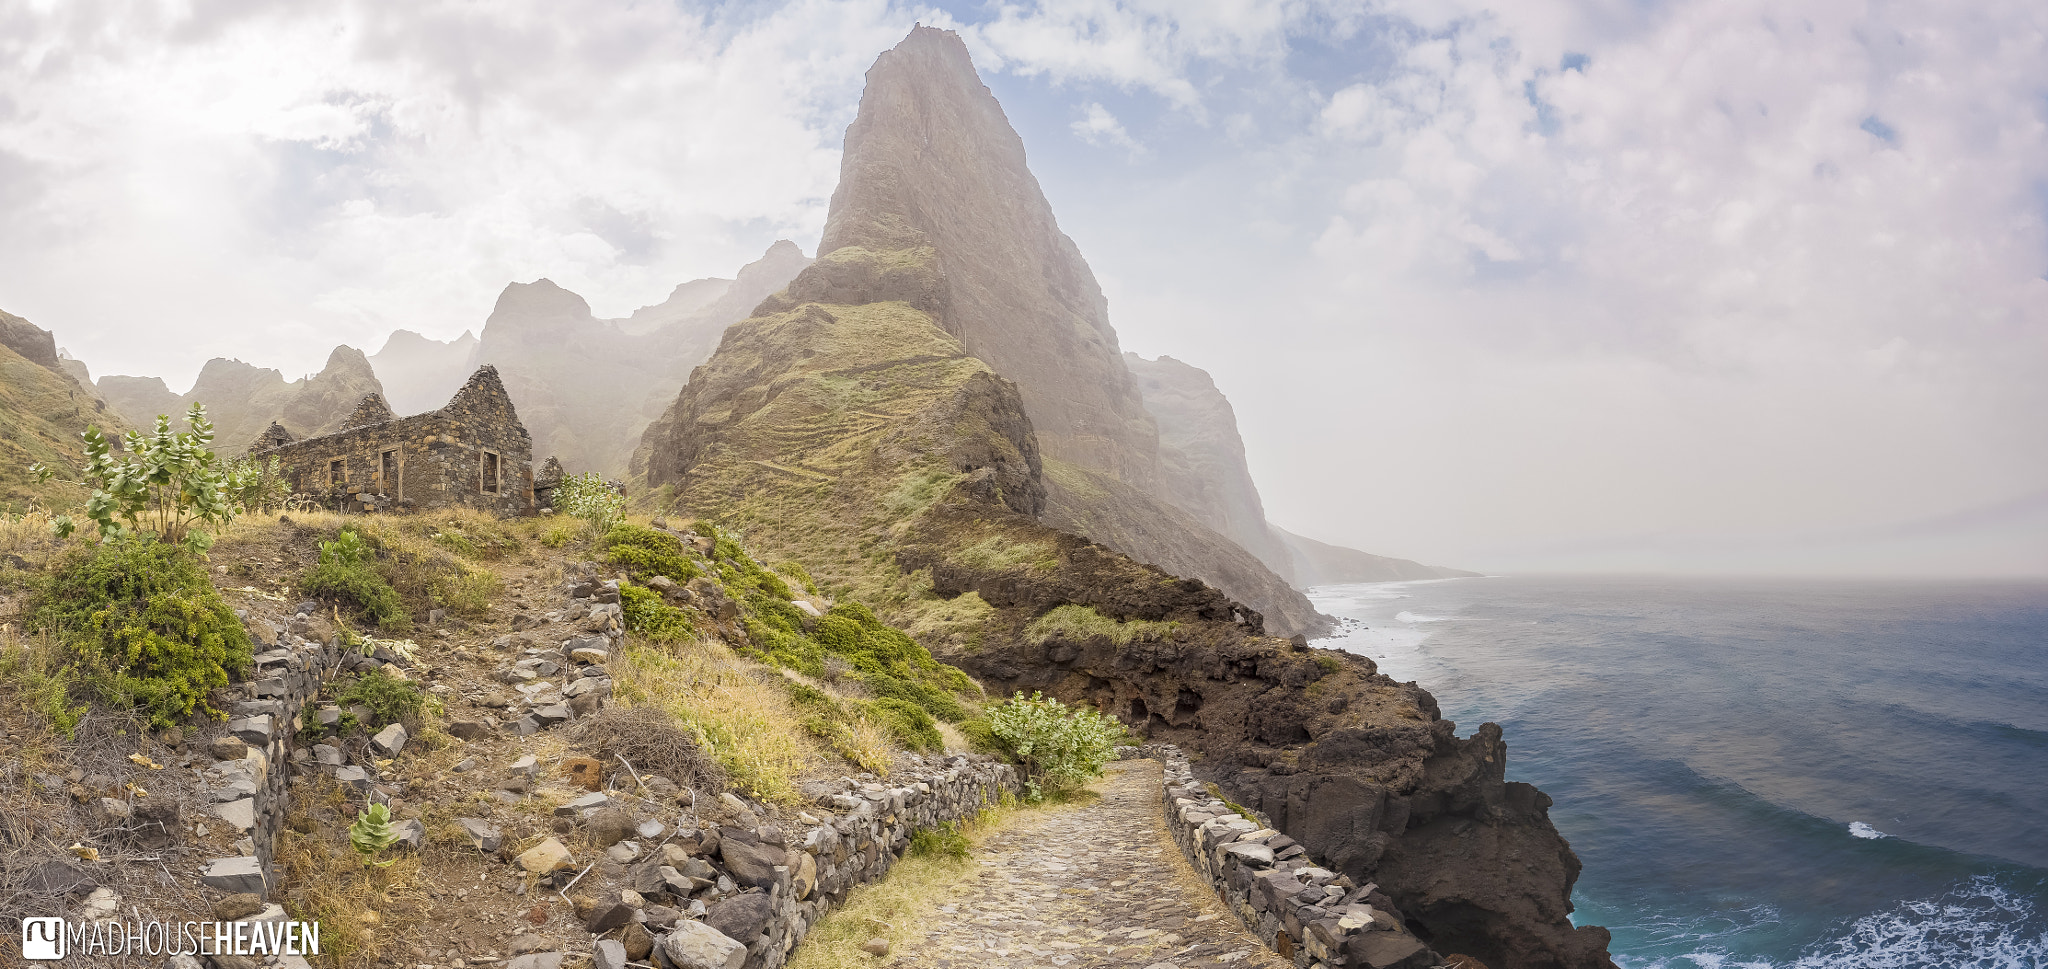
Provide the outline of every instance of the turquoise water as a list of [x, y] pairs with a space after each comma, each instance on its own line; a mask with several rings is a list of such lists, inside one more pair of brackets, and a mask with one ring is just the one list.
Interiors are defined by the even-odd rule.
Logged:
[[1575, 892], [1576, 922], [1610, 927], [1617, 962], [1630, 969], [2048, 967], [2048, 585], [1554, 577], [1499, 577], [1324, 587], [1311, 594], [1319, 608], [1348, 622], [1325, 642], [1373, 657], [1387, 674], [1428, 687], [1464, 736], [1489, 719], [1507, 729], [1510, 778], [1534, 783], [1556, 799], [1550, 815], [1586, 865]]

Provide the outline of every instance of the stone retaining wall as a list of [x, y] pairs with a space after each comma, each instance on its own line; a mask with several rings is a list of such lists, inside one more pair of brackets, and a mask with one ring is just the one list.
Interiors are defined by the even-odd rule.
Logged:
[[1235, 914], [1273, 950], [1303, 969], [1424, 969], [1442, 961], [1390, 914], [1392, 903], [1371, 884], [1356, 887], [1349, 878], [1317, 865], [1293, 839], [1237, 812], [1195, 780], [1188, 759], [1174, 746], [1164, 745], [1154, 751], [1164, 763], [1163, 800], [1167, 825], [1198, 876], [1208, 881]]
[[213, 799], [210, 812], [243, 834], [243, 854], [210, 861], [200, 878], [205, 885], [228, 892], [264, 895], [277, 884], [271, 865], [272, 844], [288, 808], [291, 739], [303, 710], [344, 665], [350, 654], [337, 640], [325, 644], [304, 639], [290, 629], [277, 630], [273, 647], [256, 654], [253, 678], [239, 688], [242, 698], [233, 702], [225, 735], [215, 740], [212, 749], [217, 762], [205, 772]]

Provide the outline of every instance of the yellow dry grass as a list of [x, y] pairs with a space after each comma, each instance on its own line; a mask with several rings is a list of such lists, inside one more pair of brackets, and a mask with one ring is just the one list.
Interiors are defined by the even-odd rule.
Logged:
[[418, 854], [393, 851], [379, 861], [392, 861], [387, 867], [368, 865], [347, 843], [347, 824], [324, 828], [312, 815], [319, 804], [353, 822], [356, 806], [341, 788], [330, 783], [320, 790], [302, 789], [295, 793], [286, 829], [279, 833], [274, 856], [284, 875], [284, 904], [295, 918], [320, 922], [322, 961], [339, 969], [362, 969], [389, 964], [384, 940], [395, 940], [423, 921], [427, 899], [419, 887], [422, 864]]
[[803, 800], [796, 783], [823, 760], [784, 687], [768, 678], [778, 674], [737, 656], [722, 643], [706, 640], [654, 646], [631, 636], [623, 652], [611, 662], [616, 697], [630, 705], [657, 705], [694, 733], [700, 745], [726, 768], [734, 786], [764, 800], [795, 806]]

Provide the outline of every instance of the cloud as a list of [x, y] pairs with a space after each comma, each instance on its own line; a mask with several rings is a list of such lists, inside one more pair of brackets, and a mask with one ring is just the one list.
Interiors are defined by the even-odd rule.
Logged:
[[1139, 154], [1140, 148], [1113, 113], [1098, 102], [1088, 102], [1082, 109], [1083, 116], [1072, 123], [1070, 127], [1076, 136], [1090, 145], [1101, 146], [1107, 145], [1125, 148], [1134, 155]]
[[727, 274], [778, 236], [816, 238], [837, 172], [839, 137], [857, 102], [862, 72], [917, 14], [877, 2], [799, 0], [735, 24], [671, 5], [593, 4], [566, 18], [555, 4], [345, 3], [306, 6], [127, 4], [13, 8], [0, 48], [0, 84], [14, 110], [0, 112], [0, 170], [32, 172], [49, 187], [40, 193], [0, 191], [8, 224], [33, 228], [0, 237], [0, 301], [52, 328], [101, 372], [192, 374], [208, 355], [238, 353], [315, 368], [336, 341], [370, 345], [398, 326], [449, 336], [476, 325], [505, 281], [548, 276], [589, 295], [601, 312], [620, 314], [658, 300], [681, 278]]

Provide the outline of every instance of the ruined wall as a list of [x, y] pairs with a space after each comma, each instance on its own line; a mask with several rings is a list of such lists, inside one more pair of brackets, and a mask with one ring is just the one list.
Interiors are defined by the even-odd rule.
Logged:
[[423, 415], [377, 420], [391, 413], [380, 397], [365, 398], [342, 432], [252, 451], [257, 459], [279, 458], [294, 493], [339, 500], [344, 511], [407, 510], [468, 506], [502, 515], [531, 515], [535, 510], [531, 464], [531, 440], [492, 366], [479, 369], [446, 407]]

